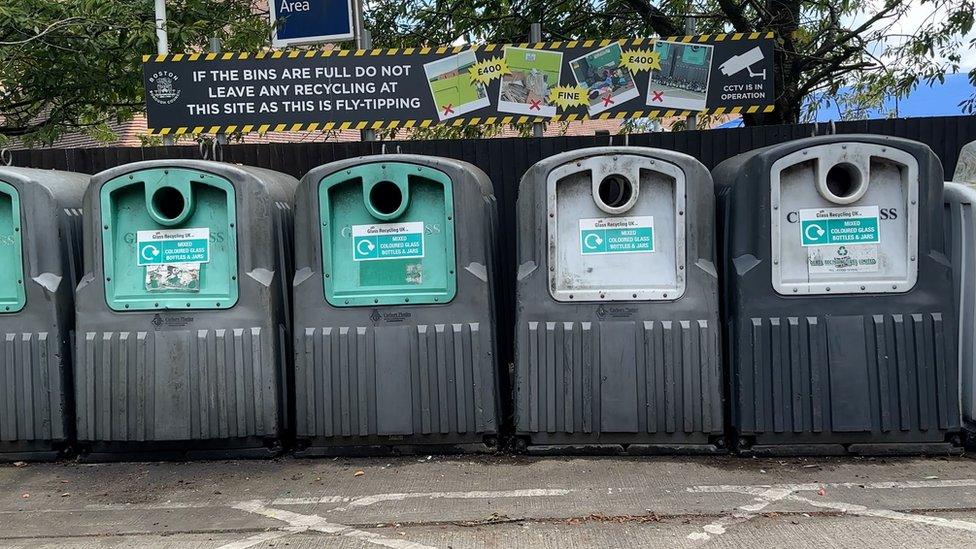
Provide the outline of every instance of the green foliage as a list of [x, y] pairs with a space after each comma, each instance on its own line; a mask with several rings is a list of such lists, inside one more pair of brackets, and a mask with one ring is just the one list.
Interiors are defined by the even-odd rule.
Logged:
[[377, 134], [377, 138], [382, 140], [405, 139], [430, 140], [445, 139], [460, 139], [487, 138], [500, 136], [507, 128], [513, 130], [519, 137], [528, 137], [532, 135], [533, 124], [529, 122], [524, 124], [514, 123], [507, 126], [499, 124], [489, 125], [485, 124], [453, 126], [443, 124], [433, 125], [426, 128], [416, 127], [409, 129], [398, 128], [383, 130]]
[[[890, 95], [901, 96], [917, 86], [943, 82], [946, 75], [959, 72], [962, 52], [976, 50], [976, 38], [966, 39], [973, 31], [976, 20], [976, 0], [921, 0], [920, 5], [932, 13], [919, 25], [907, 30], [910, 34], [889, 36], [883, 38], [889, 47], [875, 69], [867, 72], [854, 81], [855, 89], [852, 100], [857, 106], [878, 104], [887, 90], [891, 90]], [[962, 104], [965, 112], [976, 113], [976, 93]], [[969, 80], [976, 88], [976, 69], [969, 71]]]
[[[0, 135], [7, 139], [15, 137], [27, 143], [46, 143], [69, 131], [83, 131], [101, 140], [113, 139], [107, 122], [129, 120], [144, 109], [141, 55], [157, 53], [153, 0], [0, 0]], [[267, 45], [270, 30], [266, 15], [253, 10], [253, 0], [167, 0], [170, 50], [174, 52], [200, 51], [208, 46], [210, 36], [220, 38], [226, 50], [248, 51]]]
[[[792, 123], [801, 119], [804, 99], [811, 96], [821, 101], [836, 100], [839, 88], [854, 85], [855, 93], [843, 99], [855, 111], [879, 104], [886, 96], [903, 96], [917, 86], [940, 80], [947, 74], [959, 71], [960, 52], [976, 47], [976, 43], [962, 39], [973, 30], [975, 0], [765, 0], [426, 0], [369, 0], [367, 16], [377, 46], [443, 45], [460, 39], [469, 42], [524, 42], [530, 23], [541, 21], [545, 40], [684, 35], [685, 15], [693, 15], [696, 34], [774, 31], [778, 36], [775, 82], [778, 95], [774, 114], [746, 115], [746, 124]], [[904, 24], [919, 13], [935, 12], [934, 16], [905, 30]], [[967, 103], [970, 110], [976, 107], [976, 96]], [[976, 84], [976, 69], [969, 77]]]

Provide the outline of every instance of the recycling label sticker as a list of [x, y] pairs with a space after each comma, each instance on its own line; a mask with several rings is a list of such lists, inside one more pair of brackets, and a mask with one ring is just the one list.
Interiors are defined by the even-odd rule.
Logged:
[[630, 217], [583, 219], [579, 221], [581, 255], [587, 255], [629, 253], [647, 253], [654, 252], [654, 223], [653, 216], [636, 216]]
[[389, 260], [417, 258], [424, 258], [424, 222], [409, 222], [407, 223], [395, 223], [352, 226], [353, 248], [353, 261]]
[[865, 207], [807, 209], [800, 210], [801, 245], [805, 247], [862, 244], [880, 244], [879, 217], [879, 208], [875, 206]]
[[173, 229], [137, 231], [137, 248], [138, 266], [166, 265], [175, 264], [201, 264], [210, 262], [210, 228], [188, 228], [186, 229]]
[[806, 209], [799, 211], [801, 245], [807, 249], [808, 268], [810, 275], [823, 274], [877, 272], [879, 268], [879, 249], [880, 245], [879, 210], [877, 206], [861, 207]]

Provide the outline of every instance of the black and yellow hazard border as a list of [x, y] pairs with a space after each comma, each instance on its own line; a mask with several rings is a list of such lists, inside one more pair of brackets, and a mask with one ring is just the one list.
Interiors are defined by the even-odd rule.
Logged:
[[[415, 120], [390, 120], [367, 122], [314, 122], [308, 123], [179, 127], [171, 128], [149, 128], [147, 134], [151, 136], [169, 136], [243, 133], [339, 131], [348, 130], [379, 130], [425, 128], [438, 125], [453, 127], [484, 125], [508, 125], [533, 123], [572, 122], [588, 120], [625, 120], [629, 119], [683, 117], [693, 114], [712, 115], [769, 113], [774, 111], [773, 105], [752, 105], [748, 106], [721, 107], [696, 111], [665, 109], [653, 109], [604, 113], [594, 116], [582, 114], [558, 114], [552, 117], [512, 116], [465, 117], [443, 122], [431, 119]], [[477, 52], [500, 52], [506, 47], [546, 50], [565, 48], [601, 48], [616, 42], [625, 47], [644, 47], [659, 41], [678, 42], [689, 44], [715, 44], [727, 41], [775, 39], [775, 32], [754, 32], [662, 37], [658, 38], [558, 41], [534, 43], [469, 45], [458, 46], [361, 49], [299, 50], [228, 53], [207, 53], [143, 55], [143, 63], [227, 61], [236, 60], [290, 59], [324, 57], [356, 57], [404, 55], [455, 54], [470, 50]]]

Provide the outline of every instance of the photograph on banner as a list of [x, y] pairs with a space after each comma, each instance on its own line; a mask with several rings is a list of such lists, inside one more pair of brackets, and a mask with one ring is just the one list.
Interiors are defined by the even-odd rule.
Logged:
[[478, 62], [475, 52], [470, 49], [462, 52], [424, 65], [424, 69], [440, 121], [445, 121], [491, 105], [487, 90], [483, 83], [472, 81], [468, 70]]
[[558, 86], [560, 81], [563, 56], [562, 52], [512, 47], [505, 47], [504, 58], [511, 72], [502, 76], [499, 91], [498, 111], [505, 113], [552, 117], [557, 114], [557, 107], [549, 102], [551, 88]]
[[660, 55], [661, 70], [651, 70], [646, 103], [649, 107], [699, 111], [706, 109], [713, 53], [713, 47], [708, 45], [682, 43], [678, 42], [658, 41], [655, 45], [654, 51]]
[[588, 115], [593, 116], [617, 106], [632, 99], [637, 98], [640, 94], [633, 76], [629, 70], [623, 66], [623, 52], [620, 43], [613, 43], [607, 46], [572, 60], [570, 65], [577, 84], [588, 89]]

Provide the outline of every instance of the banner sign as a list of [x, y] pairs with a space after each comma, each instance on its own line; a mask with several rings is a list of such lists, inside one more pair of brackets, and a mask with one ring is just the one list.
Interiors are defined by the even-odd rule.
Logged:
[[463, 125], [682, 116], [694, 111], [715, 114], [771, 112], [774, 104], [772, 32], [674, 37], [664, 39], [592, 40], [531, 44], [397, 49], [306, 51], [145, 56], [144, 72], [150, 133], [158, 135], [249, 132], [427, 127], [439, 123]]

